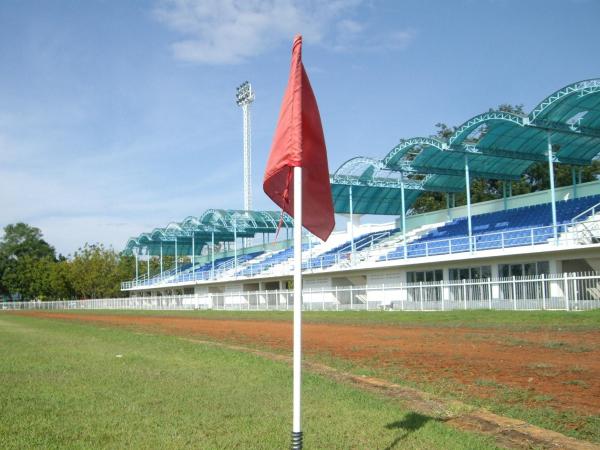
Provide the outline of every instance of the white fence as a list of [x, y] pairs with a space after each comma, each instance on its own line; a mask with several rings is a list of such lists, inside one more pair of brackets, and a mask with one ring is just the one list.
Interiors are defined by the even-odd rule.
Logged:
[[[500, 310], [556, 310], [579, 311], [600, 308], [600, 273], [581, 274], [566, 274], [445, 282], [315, 289], [305, 289], [303, 293], [303, 310], [379, 310], [434, 311], [489, 309]], [[158, 310], [212, 309], [221, 310], [291, 310], [293, 306], [293, 290], [269, 290], [188, 295], [121, 298], [69, 301], [31, 302], [10, 302], [0, 304], [0, 309], [13, 310], [115, 309]]]

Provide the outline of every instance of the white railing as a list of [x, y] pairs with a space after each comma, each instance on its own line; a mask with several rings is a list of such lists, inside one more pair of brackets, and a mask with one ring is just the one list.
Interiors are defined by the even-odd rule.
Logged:
[[[596, 309], [600, 308], [600, 274], [596, 273], [562, 274], [504, 278], [370, 286], [360, 286], [308, 289], [303, 290], [303, 309], [308, 310], [379, 310], [436, 311], [489, 309], [498, 310], [557, 310], [576, 311]], [[293, 306], [293, 290], [269, 290], [263, 291], [214, 293], [174, 296], [161, 296], [69, 301], [0, 303], [0, 309], [149, 309], [167, 310], [204, 309], [231, 310], [291, 310]]]
[[[531, 247], [554, 242], [554, 226], [549, 226], [517, 229], [500, 232], [484, 233], [473, 235], [470, 240], [467, 236], [410, 243], [385, 253], [372, 262], [383, 261], [390, 261], [468, 252], [472, 254], [489, 250], [501, 250], [518, 247]], [[199, 272], [191, 270], [181, 273], [162, 277], [158, 276], [149, 279], [139, 279], [122, 283], [122, 289], [128, 289], [178, 283], [187, 283], [199, 281], [237, 279], [265, 275], [289, 274], [293, 268], [293, 260], [289, 260], [266, 264], [258, 263], [240, 264], [237, 269], [221, 268]], [[319, 271], [334, 266], [341, 265], [345, 267], [362, 264], [368, 259], [370, 252], [378, 248], [375, 246], [355, 254], [353, 259], [350, 252], [339, 253], [313, 257], [303, 263], [303, 271]], [[590, 242], [589, 236], [590, 228], [597, 229], [600, 235], [600, 220], [589, 220], [580, 224], [586, 224], [587, 228], [580, 228], [578, 224], [558, 225], [556, 229], [560, 245], [579, 245]]]
[[591, 207], [575, 216], [571, 221], [573, 224], [578, 223], [579, 223], [586, 220], [587, 218], [592, 217], [596, 214], [600, 212], [600, 203], [596, 204]]

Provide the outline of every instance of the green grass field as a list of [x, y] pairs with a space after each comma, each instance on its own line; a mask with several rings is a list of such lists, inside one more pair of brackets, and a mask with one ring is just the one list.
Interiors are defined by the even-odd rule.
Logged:
[[[499, 414], [515, 418], [577, 438], [600, 443], [600, 416], [575, 409], [561, 410], [550, 406], [552, 396], [544, 395], [522, 388], [508, 386], [483, 377], [475, 381], [475, 387], [485, 387], [489, 394], [483, 397], [473, 396], [471, 387], [443, 377], [426, 381], [408, 380], [401, 368], [394, 366], [388, 368], [376, 367], [368, 362], [360, 363], [339, 358], [327, 353], [320, 355], [306, 355], [309, 359], [359, 375], [370, 375], [415, 388], [446, 398], [459, 400], [474, 406], [481, 406]], [[590, 357], [591, 344], [570, 346], [553, 338], [552, 331], [567, 331], [585, 335], [589, 331], [597, 332], [600, 328], [600, 310], [583, 312], [567, 312], [557, 311], [535, 312], [491, 311], [419, 312], [354, 311], [338, 312], [304, 312], [303, 317], [306, 323], [335, 323], [353, 325], [379, 325], [409, 327], [432, 327], [432, 333], [437, 328], [469, 327], [475, 329], [482, 328], [492, 341], [503, 339], [505, 346], [532, 344], [517, 338], [508, 337], [496, 338], [493, 331], [540, 331], [546, 338], [547, 342], [539, 345], [564, 344], [566, 351], [576, 352], [584, 360]], [[198, 318], [205, 319], [291, 321], [292, 312], [178, 311], [104, 311], [70, 311], [74, 313], [94, 314], [137, 315]], [[244, 345], [269, 351], [289, 353], [260, 343], [248, 341]], [[554, 367], [540, 367], [541, 377], [545, 376], [544, 371], [551, 373]], [[575, 364], [571, 370], [580, 370]], [[567, 374], [570, 378], [577, 377], [572, 374]]]
[[[0, 449], [45, 448], [126, 448], [279, 449], [288, 447], [291, 416], [291, 369], [286, 365], [247, 354], [189, 342], [170, 336], [149, 334], [87, 324], [8, 315], [0, 316]], [[397, 403], [315, 375], [304, 374], [304, 417], [305, 447], [313, 449], [406, 449], [485, 449], [496, 448], [490, 439], [456, 430], [435, 419], [405, 410]]]

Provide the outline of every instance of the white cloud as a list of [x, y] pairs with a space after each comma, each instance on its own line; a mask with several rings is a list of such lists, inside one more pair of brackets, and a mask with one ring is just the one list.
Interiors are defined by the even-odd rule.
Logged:
[[345, 52], [352, 51], [363, 52], [394, 51], [403, 50], [409, 46], [416, 36], [416, 32], [412, 29], [388, 31], [384, 30], [373, 30], [372, 28], [354, 21], [345, 21], [338, 23], [338, 29], [332, 49], [339, 52]]
[[332, 13], [331, 8], [326, 8], [325, 17], [319, 17], [316, 13], [319, 8], [309, 9], [300, 7], [297, 3], [291, 0], [250, 0], [246, 1], [228, 0], [172, 0], [162, 3], [156, 11], [157, 18], [186, 37], [182, 40], [173, 44], [173, 51], [176, 58], [186, 61], [211, 64], [225, 64], [238, 63], [258, 54], [285, 39], [289, 39], [296, 33], [301, 31], [308, 40], [321, 41], [324, 22], [328, 21], [327, 15]]
[[157, 19], [184, 37], [171, 45], [176, 59], [189, 62], [218, 65], [240, 63], [267, 51], [283, 42], [290, 41], [295, 33], [302, 33], [307, 42], [318, 43], [337, 52], [352, 48], [360, 50], [402, 49], [412, 40], [414, 33], [407, 31], [396, 31], [389, 33], [372, 30], [369, 25], [350, 18], [364, 0], [311, 1], [283, 0], [163, 0], [155, 10]]
[[339, 22], [337, 26], [340, 33], [349, 33], [351, 34], [358, 33], [364, 30], [364, 25], [354, 20], [350, 19], [344, 19]]
[[395, 31], [390, 33], [386, 35], [387, 43], [388, 48], [404, 49], [411, 43], [415, 37], [415, 32], [411, 29], [400, 31]]

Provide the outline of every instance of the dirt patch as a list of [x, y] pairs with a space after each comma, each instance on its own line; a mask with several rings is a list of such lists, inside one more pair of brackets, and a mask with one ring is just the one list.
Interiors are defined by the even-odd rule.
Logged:
[[[304, 323], [303, 328], [303, 348], [306, 355], [333, 356], [362, 366], [384, 369], [386, 374], [417, 382], [446, 380], [479, 397], [503, 396], [504, 401], [523, 404], [538, 402], [558, 410], [572, 410], [578, 413], [600, 414], [600, 331], [532, 331], [516, 332], [493, 329], [324, 324]], [[202, 337], [218, 341], [285, 351], [291, 349], [292, 337], [291, 323], [278, 321], [220, 320], [165, 316], [128, 316], [43, 312], [18, 313], [42, 317], [86, 321], [146, 329], [188, 337]]]

